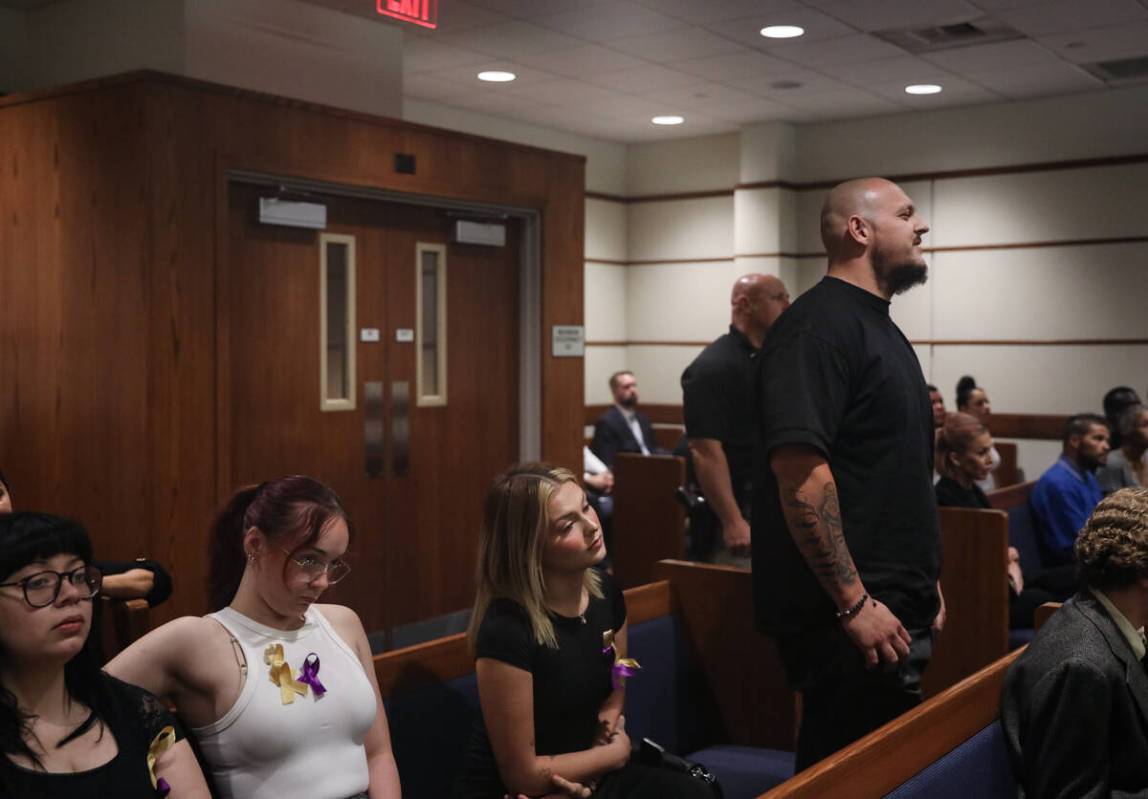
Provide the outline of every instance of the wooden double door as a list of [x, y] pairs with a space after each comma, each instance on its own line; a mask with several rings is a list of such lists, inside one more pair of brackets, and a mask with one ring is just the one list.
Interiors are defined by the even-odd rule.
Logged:
[[328, 208], [324, 232], [259, 223], [259, 200], [268, 190], [236, 183], [229, 188], [221, 351], [221, 472], [224, 491], [286, 474], [309, 474], [330, 485], [347, 505], [356, 533], [350, 549], [351, 575], [324, 598], [353, 606], [371, 632], [469, 607], [473, 602], [473, 571], [483, 495], [492, 478], [517, 459], [519, 448], [519, 220], [508, 218], [505, 247], [449, 243], [452, 218], [440, 209], [337, 196], [316, 198]]

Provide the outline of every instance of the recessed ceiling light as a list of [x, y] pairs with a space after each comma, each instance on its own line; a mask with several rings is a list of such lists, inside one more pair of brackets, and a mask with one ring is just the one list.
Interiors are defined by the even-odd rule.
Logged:
[[764, 27], [760, 30], [760, 34], [767, 38], [783, 39], [800, 37], [805, 33], [804, 28], [794, 25], [772, 25]]
[[935, 84], [913, 84], [905, 87], [905, 92], [914, 95], [926, 95], [937, 94], [942, 91], [942, 86]]
[[512, 72], [492, 70], [493, 71], [484, 71], [477, 74], [479, 80], [490, 82], [508, 82], [516, 79], [516, 74]]
[[683, 116], [677, 115], [662, 115], [652, 117], [651, 122], [656, 125], [662, 125], [667, 126], [683, 124], [685, 120]]

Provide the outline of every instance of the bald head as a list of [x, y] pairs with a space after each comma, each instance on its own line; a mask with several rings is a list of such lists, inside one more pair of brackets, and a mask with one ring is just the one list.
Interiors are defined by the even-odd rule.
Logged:
[[831, 263], [840, 255], [848, 232], [850, 218], [855, 216], [868, 220], [873, 218], [875, 210], [882, 200], [890, 193], [904, 194], [896, 184], [882, 178], [860, 178], [838, 184], [829, 193], [822, 207], [820, 223], [822, 240]]
[[731, 292], [731, 324], [749, 338], [756, 346], [760, 347], [765, 335], [774, 322], [789, 305], [790, 300], [788, 292], [783, 282], [775, 276], [755, 273], [742, 276], [735, 283]]

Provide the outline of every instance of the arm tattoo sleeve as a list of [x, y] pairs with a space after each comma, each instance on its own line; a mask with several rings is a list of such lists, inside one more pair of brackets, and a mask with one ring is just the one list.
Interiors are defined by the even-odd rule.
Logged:
[[819, 496], [803, 496], [797, 485], [786, 483], [780, 485], [782, 504], [789, 530], [799, 550], [816, 577], [831, 594], [836, 594], [840, 588], [852, 585], [857, 579], [857, 572], [844, 537], [839, 503], [835, 485], [830, 482], [821, 487]]

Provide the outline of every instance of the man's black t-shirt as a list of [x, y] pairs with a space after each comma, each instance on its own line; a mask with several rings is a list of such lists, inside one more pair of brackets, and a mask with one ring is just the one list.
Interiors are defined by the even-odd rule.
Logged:
[[[476, 638], [476, 658], [491, 658], [532, 673], [535, 748], [537, 755], [554, 755], [590, 749], [597, 730], [599, 709], [612, 692], [613, 652], [603, 652], [603, 632], [619, 630], [627, 619], [623, 594], [610, 577], [602, 574], [603, 599], [591, 597], [585, 614], [572, 618], [550, 614], [558, 644], [556, 650], [537, 643], [524, 607], [508, 599], [496, 600], [485, 613]], [[500, 799], [505, 793], [485, 728], [480, 717], [475, 724], [454, 793], [456, 799]]]
[[729, 331], [706, 347], [682, 374], [683, 412], [687, 437], [694, 439], [711, 439], [720, 441], [728, 463], [733, 493], [739, 505], [749, 502], [752, 473], [753, 451], [757, 436], [757, 410], [754, 404], [754, 381], [758, 351], [742, 333], [731, 325]]
[[940, 564], [940, 542], [933, 484], [933, 430], [931, 406], [919, 362], [908, 340], [889, 317], [889, 302], [843, 280], [827, 277], [796, 300], [771, 329], [758, 364], [757, 400], [761, 429], [754, 470], [753, 565], [755, 602], [759, 627], [773, 636], [791, 636], [835, 621], [836, 606], [810, 570], [787, 529], [775, 478], [769, 465], [770, 452], [782, 444], [805, 444], [825, 455], [836, 483], [845, 540], [868, 593], [888, 606], [907, 629], [924, 628], [930, 625], [940, 605], [936, 587]]

